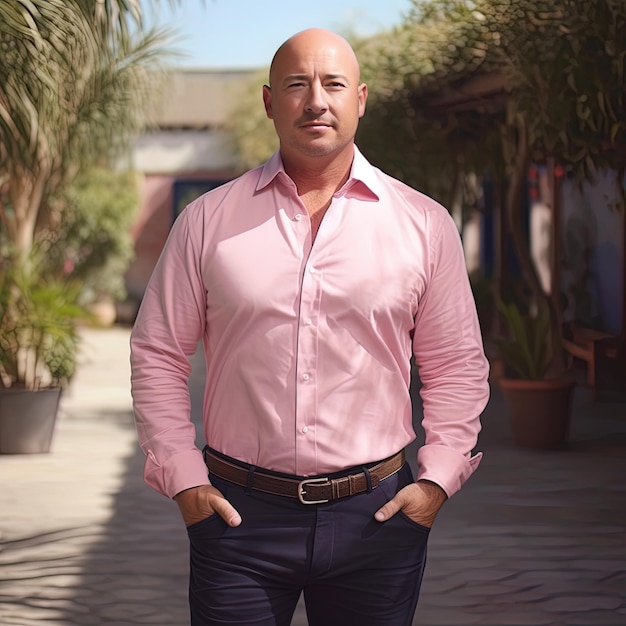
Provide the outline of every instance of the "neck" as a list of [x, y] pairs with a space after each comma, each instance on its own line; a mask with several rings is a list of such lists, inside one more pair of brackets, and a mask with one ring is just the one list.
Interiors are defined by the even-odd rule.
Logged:
[[295, 183], [300, 196], [315, 191], [320, 192], [326, 190], [333, 193], [343, 185], [348, 178], [354, 155], [353, 147], [351, 145], [349, 150], [344, 150], [341, 154], [330, 157], [315, 157], [295, 158], [282, 154], [284, 168], [286, 172]]

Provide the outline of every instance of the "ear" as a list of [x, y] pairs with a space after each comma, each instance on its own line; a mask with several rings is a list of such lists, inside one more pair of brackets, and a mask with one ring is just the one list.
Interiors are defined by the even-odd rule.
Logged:
[[363, 117], [365, 113], [366, 108], [366, 104], [368, 93], [368, 89], [366, 83], [361, 83], [358, 87], [358, 102], [359, 104], [358, 108], [359, 112], [359, 118]]
[[273, 119], [272, 109], [271, 102], [271, 87], [267, 85], [263, 85], [263, 100], [267, 117], [270, 119]]

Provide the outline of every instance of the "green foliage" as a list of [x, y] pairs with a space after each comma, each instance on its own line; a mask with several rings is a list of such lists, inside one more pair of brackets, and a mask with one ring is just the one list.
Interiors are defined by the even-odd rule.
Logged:
[[124, 275], [133, 256], [133, 243], [131, 227], [139, 205], [138, 183], [136, 173], [129, 171], [118, 172], [103, 168], [93, 168], [79, 176], [56, 203], [60, 220], [54, 230], [45, 234], [46, 253], [48, 270], [56, 279], [69, 279], [82, 284], [81, 301], [86, 304], [98, 300], [99, 296], [107, 295], [121, 300], [125, 297]]
[[243, 169], [251, 169], [265, 162], [278, 149], [278, 141], [272, 121], [267, 118], [262, 99], [262, 86], [268, 82], [269, 69], [265, 69], [255, 75], [238, 101], [232, 116], [232, 129], [235, 139], [235, 147], [238, 157], [238, 161]]
[[572, 166], [580, 178], [591, 178], [600, 167], [623, 168], [623, 160], [617, 147], [626, 143], [624, 72], [626, 63], [626, 4], [621, 0], [510, 0], [504, 1], [482, 0], [475, 3], [483, 26], [483, 39], [488, 45], [488, 53], [503, 70], [514, 106], [527, 122], [529, 143], [536, 155], [554, 155]]
[[[169, 57], [170, 31], [145, 27], [141, 0], [4, 0], [0, 4], [0, 252], [2, 259], [0, 279], [0, 378], [4, 386], [16, 385], [31, 388], [67, 383], [75, 369], [78, 343], [76, 325], [85, 315], [79, 300], [86, 295], [83, 282], [94, 298], [102, 283], [104, 291], [119, 292], [122, 269], [128, 258], [127, 234], [130, 202], [127, 182], [94, 174], [89, 184], [81, 177], [71, 190], [68, 185], [97, 162], [106, 165], [125, 153], [132, 139], [147, 125], [165, 73], [163, 62]], [[60, 272], [61, 260], [74, 264], [69, 277]], [[123, 186], [119, 201], [112, 198]]]
[[626, 130], [624, 77], [626, 61], [626, 3], [621, 0], [436, 0], [413, 1], [414, 8], [403, 27], [374, 38], [359, 52], [365, 76], [370, 86], [370, 106], [361, 128], [360, 141], [372, 159], [401, 178], [445, 202], [445, 191], [463, 178], [463, 171], [481, 173], [487, 168], [502, 178], [520, 162], [514, 142], [527, 141], [531, 159], [541, 162], [552, 156], [573, 168], [579, 179], [591, 178], [599, 168], [606, 167], [623, 171]]
[[26, 259], [38, 232], [50, 228], [49, 217], [50, 197], [60, 192], [83, 168], [118, 157], [147, 122], [164, 73], [163, 61], [167, 58], [169, 34], [166, 30], [144, 29], [139, 20], [141, 12], [138, 0], [121, 0], [104, 3], [94, 0], [6, 0], [0, 4], [0, 164], [0, 221], [5, 239], [12, 243], [21, 262]]
[[0, 278], [0, 387], [20, 387], [28, 389], [36, 389], [67, 384], [75, 372], [79, 339], [76, 328], [78, 321], [89, 319], [89, 315], [79, 303], [80, 286], [71, 282], [45, 279], [44, 262], [34, 254], [27, 264], [17, 268], [4, 261]]
[[535, 315], [523, 315], [518, 305], [514, 302], [506, 303], [498, 301], [498, 309], [502, 314], [506, 323], [507, 339], [494, 339], [495, 344], [506, 365], [516, 373], [520, 378], [530, 380], [539, 380], [544, 378], [550, 369], [553, 356], [552, 349], [550, 312], [547, 306], [540, 305]]
[[[386, 171], [437, 199], [449, 208], [462, 189], [471, 190], [471, 174], [502, 162], [498, 138], [498, 120], [504, 116], [490, 103], [483, 103], [482, 109], [451, 107], [447, 105], [449, 94], [445, 87], [462, 77], [482, 72], [490, 66], [484, 43], [480, 41], [479, 30], [468, 26], [471, 16], [461, 5], [457, 11], [440, 7], [438, 2], [418, 4], [410, 19], [400, 28], [372, 39], [358, 50], [364, 78], [370, 88], [368, 110], [359, 128], [358, 143], [370, 159]], [[466, 208], [473, 207], [473, 200], [469, 196], [465, 198]], [[465, 3], [443, 3], [454, 7]]]

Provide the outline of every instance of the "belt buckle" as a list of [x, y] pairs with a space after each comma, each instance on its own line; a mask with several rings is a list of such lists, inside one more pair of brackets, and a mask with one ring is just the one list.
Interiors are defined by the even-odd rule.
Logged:
[[325, 478], [305, 479], [298, 483], [298, 498], [301, 503], [306, 505], [326, 503], [330, 501], [328, 499], [320, 500], [305, 500], [304, 497], [306, 495], [305, 488], [306, 484], [315, 484], [326, 483], [330, 484], [329, 478], [323, 477]]

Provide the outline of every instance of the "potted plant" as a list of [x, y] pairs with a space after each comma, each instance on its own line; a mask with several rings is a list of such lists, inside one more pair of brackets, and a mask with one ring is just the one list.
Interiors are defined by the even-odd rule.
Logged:
[[[75, 369], [78, 344], [76, 325], [85, 315], [78, 303], [79, 288], [57, 270], [51, 249], [63, 234], [68, 185], [94, 164], [117, 167], [135, 135], [146, 127], [152, 108], [153, 98], [162, 89], [169, 32], [144, 24], [139, 0], [84, 1], [59, 2], [0, 2], [0, 47], [3, 56], [0, 65], [0, 371], [0, 451], [35, 452], [47, 450], [52, 426], [35, 425], [35, 435], [17, 436], [16, 430], [35, 420], [35, 411], [23, 405], [35, 400], [44, 405], [48, 414], [55, 415], [61, 388], [68, 383]], [[98, 254], [109, 254], [100, 237], [83, 236], [90, 227], [101, 237], [103, 224], [90, 221], [85, 211], [83, 223], [76, 223], [82, 238]], [[63, 257], [62, 267], [77, 259], [66, 254], [75, 252], [59, 244]], [[111, 231], [124, 229], [124, 223], [111, 218], [107, 222]], [[45, 251], [44, 259], [34, 260], [33, 250], [39, 247]], [[17, 416], [8, 424], [12, 406], [16, 406]], [[89, 285], [81, 274], [82, 296]], [[123, 274], [113, 267], [111, 274]]]
[[574, 382], [571, 378], [560, 371], [554, 371], [555, 363], [561, 359], [555, 359], [553, 336], [554, 332], [547, 305], [543, 300], [523, 313], [516, 301], [506, 303], [499, 301], [498, 308], [505, 322], [505, 336], [493, 340], [504, 363], [504, 370], [497, 383], [502, 391], [510, 416], [512, 433], [515, 444], [523, 447], [539, 449], [562, 449], [566, 444], [569, 429], [571, 400]]
[[62, 388], [69, 383], [76, 367], [79, 338], [77, 327], [79, 320], [89, 317], [78, 303], [79, 287], [68, 282], [45, 280], [41, 263], [33, 261], [19, 268], [7, 262], [0, 275], [0, 453], [45, 453], [50, 449]]

